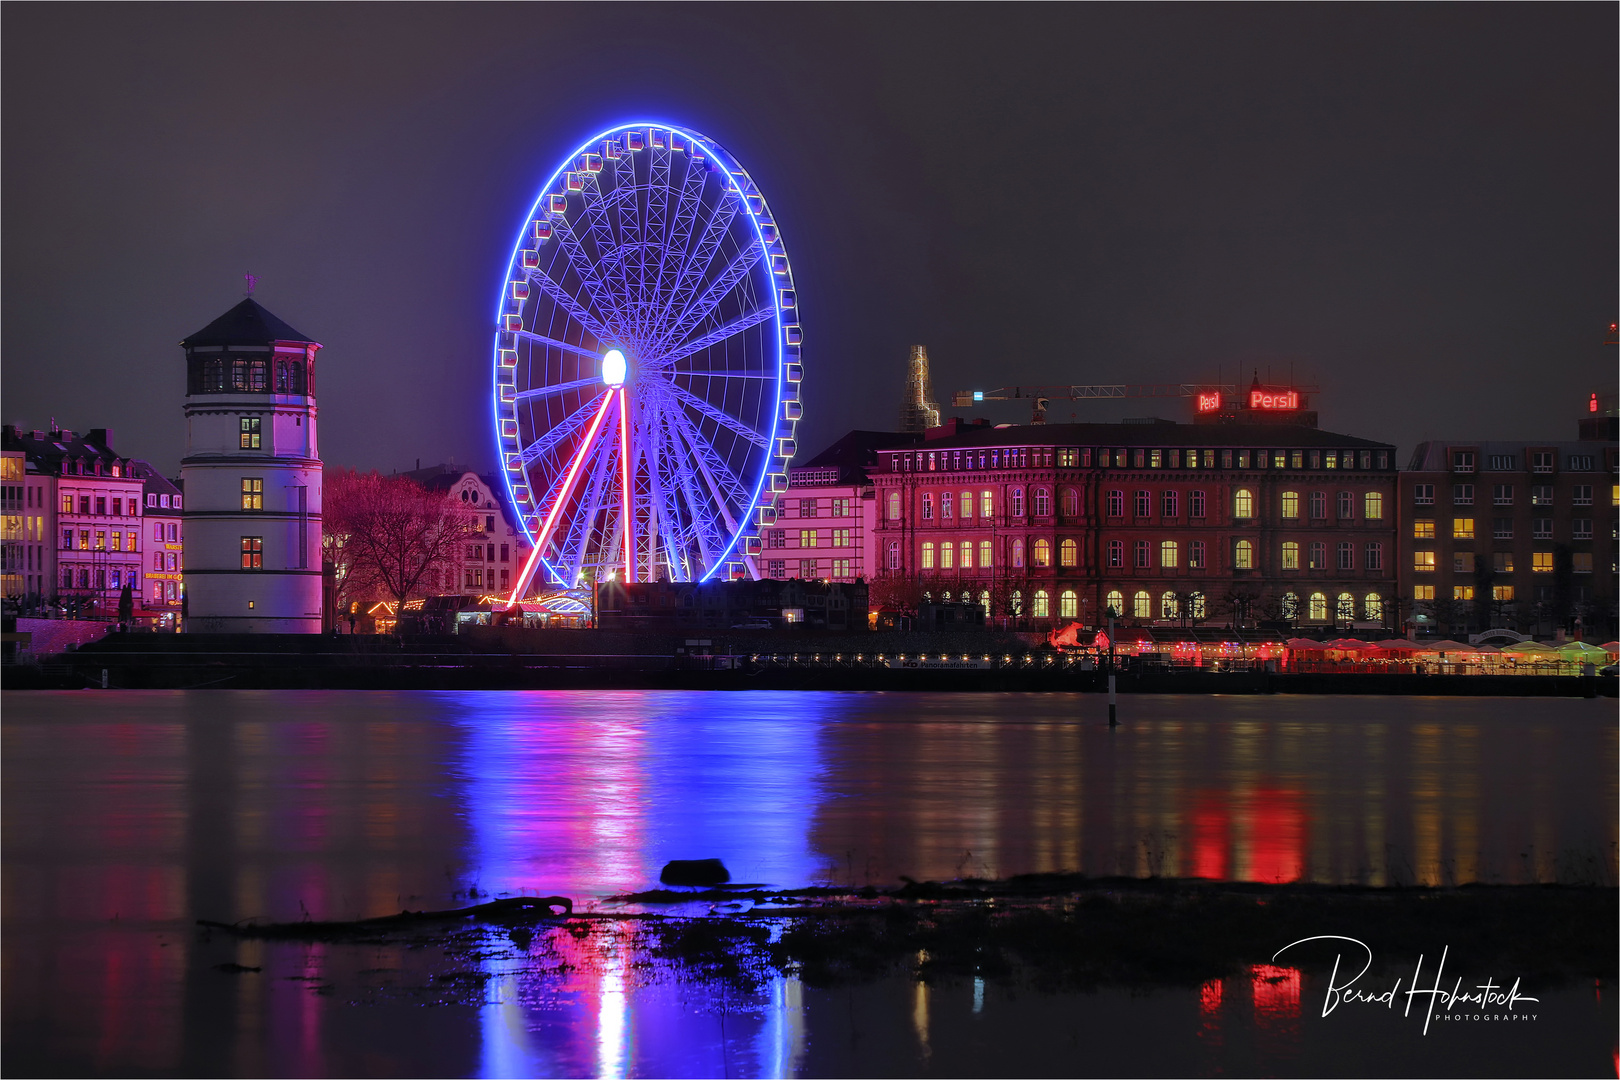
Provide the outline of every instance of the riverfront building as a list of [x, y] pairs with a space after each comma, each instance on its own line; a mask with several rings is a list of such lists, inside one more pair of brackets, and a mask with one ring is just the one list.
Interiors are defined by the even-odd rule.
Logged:
[[1616, 630], [1616, 539], [1620, 499], [1620, 453], [1607, 426], [1586, 419], [1581, 430], [1595, 437], [1576, 441], [1435, 440], [1419, 444], [1400, 479], [1402, 592], [1418, 625], [1448, 635], [1502, 627], [1533, 634], [1582, 629], [1589, 640], [1609, 640]]
[[505, 498], [496, 496], [495, 478], [447, 467], [436, 473], [428, 469], [408, 474], [430, 489], [444, 493], [450, 514], [462, 522], [467, 535], [454, 557], [440, 571], [440, 592], [474, 596], [510, 593], [515, 572], [528, 558], [530, 547], [513, 520]]
[[878, 450], [879, 466], [872, 475], [879, 512], [876, 534], [879, 582], [916, 580], [925, 600], [972, 600], [985, 606], [992, 620], [1008, 619], [1043, 625], [1073, 620], [1098, 626], [1111, 610], [1126, 621], [1146, 625], [1286, 623], [1298, 627], [1399, 626], [1396, 614], [1396, 467], [1394, 446], [1295, 424], [1179, 424], [1168, 422], [993, 427], [954, 419], [929, 431], [920, 446]]
[[763, 550], [757, 561], [762, 579], [849, 582], [870, 577], [876, 566], [877, 501], [870, 473], [878, 466], [877, 449], [916, 445], [922, 439], [919, 434], [880, 432], [854, 430], [802, 466], [788, 470], [788, 487], [778, 502], [774, 525], [763, 529]]
[[133, 464], [136, 475], [142, 478], [145, 519], [143, 534], [146, 547], [143, 560], [145, 606], [152, 612], [167, 617], [161, 621], [168, 627], [184, 604], [184, 545], [183, 496], [178, 484], [162, 475], [147, 462], [137, 460]]
[[182, 342], [187, 364], [186, 449], [181, 471], [185, 494], [187, 623], [188, 632], [317, 633], [322, 629], [321, 534], [321, 465], [316, 434], [315, 359], [320, 346], [249, 298]]

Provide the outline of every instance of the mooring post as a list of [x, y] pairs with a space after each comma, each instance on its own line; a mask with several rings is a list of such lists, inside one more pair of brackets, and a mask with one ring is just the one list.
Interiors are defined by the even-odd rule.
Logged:
[[1108, 689], [1108, 711], [1109, 727], [1118, 727], [1117, 711], [1116, 675], [1110, 670], [1107, 681]]
[[103, 668], [101, 672], [101, 688], [105, 689], [109, 688], [109, 669]]

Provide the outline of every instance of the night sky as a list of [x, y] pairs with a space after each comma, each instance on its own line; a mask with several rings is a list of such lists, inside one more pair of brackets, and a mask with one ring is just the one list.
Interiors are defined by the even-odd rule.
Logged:
[[[1569, 438], [1587, 392], [1616, 383], [1615, 349], [1601, 344], [1617, 308], [1616, 5], [994, 6], [8, 5], [3, 9], [3, 419], [24, 426], [115, 427], [120, 449], [174, 471], [183, 449], [181, 340], [239, 301], [251, 270], [261, 303], [324, 345], [319, 396], [325, 461], [387, 471], [448, 459], [488, 469], [494, 458], [488, 418], [490, 324], [512, 237], [542, 181], [591, 132], [636, 116], [670, 119], [710, 135], [740, 158], [770, 199], [792, 258], [807, 343], [801, 447], [812, 453], [850, 428], [895, 426], [908, 345], [928, 345], [937, 392], [1021, 383], [1203, 381], [1248, 372], [1321, 383], [1321, 426], [1410, 448], [1425, 437]], [[1053, 403], [1053, 421], [1185, 415], [1181, 402]], [[1028, 411], [1011, 403], [985, 415], [1024, 423]]]

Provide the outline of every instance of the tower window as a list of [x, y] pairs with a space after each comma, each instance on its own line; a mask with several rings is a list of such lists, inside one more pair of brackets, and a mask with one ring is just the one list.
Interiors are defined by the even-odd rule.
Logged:
[[263, 478], [242, 477], [241, 482], [241, 508], [245, 511], [263, 511]]
[[262, 537], [256, 536], [242, 536], [241, 541], [241, 568], [255, 570], [262, 569]]
[[261, 417], [241, 417], [240, 422], [240, 449], [261, 449]]
[[204, 378], [203, 389], [208, 392], [220, 392], [226, 390], [225, 362], [221, 359], [214, 359], [206, 362], [204, 366]]

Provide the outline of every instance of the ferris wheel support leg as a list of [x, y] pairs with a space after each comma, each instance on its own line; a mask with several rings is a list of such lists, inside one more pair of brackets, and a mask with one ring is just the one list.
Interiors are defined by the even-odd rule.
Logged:
[[527, 561], [519, 574], [512, 591], [505, 601], [508, 608], [515, 606], [528, 588], [540, 563], [541, 557], [556, 525], [560, 511], [572, 494], [584, 461], [588, 458], [618, 390], [608, 390], [579, 448], [572, 459], [563, 485], [560, 489]]

